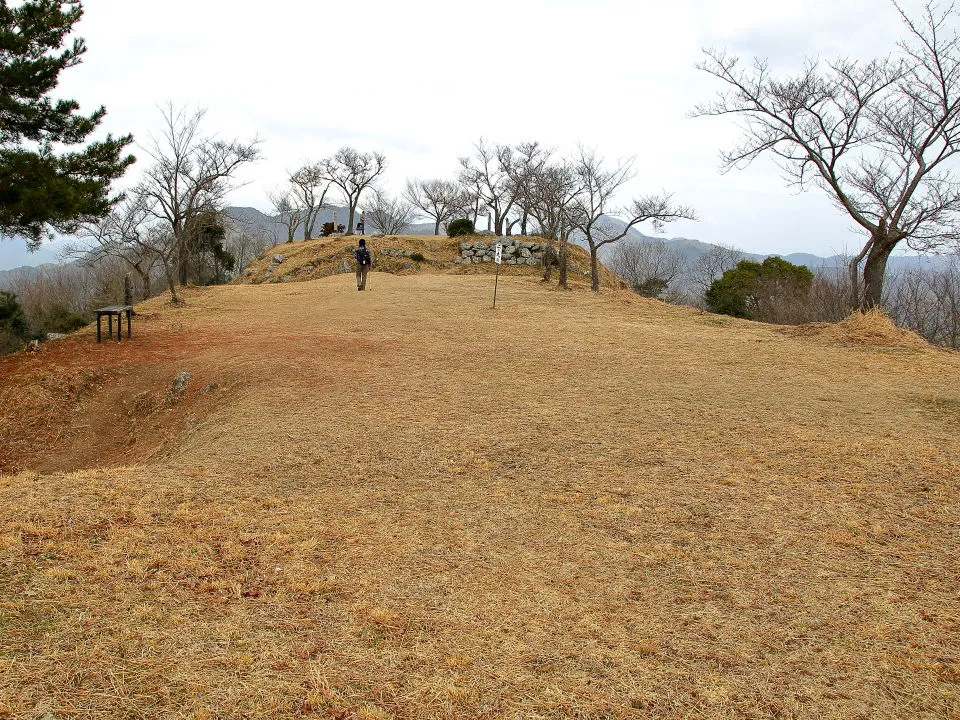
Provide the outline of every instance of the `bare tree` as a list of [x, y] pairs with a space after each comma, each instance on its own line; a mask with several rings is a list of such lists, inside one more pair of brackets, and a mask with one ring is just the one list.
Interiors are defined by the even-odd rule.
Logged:
[[172, 302], [178, 305], [181, 301], [176, 290], [176, 266], [180, 251], [180, 243], [166, 222], [156, 218], [155, 202], [147, 187], [139, 186], [127, 194], [124, 200], [116, 205], [108, 215], [96, 222], [84, 226], [83, 236], [92, 240], [101, 247], [111, 247], [111, 254], [127, 252], [152, 256], [159, 261], [169, 288]]
[[201, 135], [199, 127], [206, 110], [200, 110], [188, 115], [184, 109], [176, 110], [169, 103], [163, 110], [164, 127], [160, 137], [155, 137], [145, 151], [155, 162], [148, 170], [138, 190], [139, 202], [145, 203], [152, 215], [166, 224], [174, 240], [177, 253], [177, 271], [180, 284], [187, 285], [190, 255], [189, 230], [191, 220], [205, 212], [220, 210], [235, 173], [240, 166], [260, 158], [259, 139], [243, 142], [238, 140], [226, 141]]
[[912, 268], [892, 278], [890, 291], [886, 294], [884, 305], [897, 324], [912, 330], [933, 343], [960, 350], [960, 255], [954, 255], [939, 267], [925, 268]]
[[625, 280], [633, 291], [645, 297], [660, 297], [668, 288], [685, 270], [686, 262], [682, 253], [671, 247], [661, 240], [644, 241], [623, 243], [616, 247], [612, 256], [610, 266], [611, 270]]
[[591, 286], [593, 291], [598, 292], [600, 287], [598, 261], [598, 251], [600, 247], [618, 242], [627, 236], [631, 228], [646, 221], [652, 221], [655, 230], [659, 231], [665, 223], [680, 219], [697, 219], [694, 211], [690, 207], [674, 205], [670, 194], [650, 195], [633, 200], [628, 207], [621, 209], [614, 206], [614, 196], [632, 176], [632, 160], [622, 160], [612, 167], [607, 167], [603, 159], [592, 152], [581, 147], [574, 168], [581, 189], [573, 204], [573, 215], [575, 227], [583, 233], [589, 247], [591, 258]]
[[460, 205], [456, 210], [454, 219], [461, 218], [470, 219], [476, 228], [480, 214], [487, 211], [482, 192], [481, 178], [475, 174], [461, 172], [457, 179], [461, 188]]
[[505, 148], [501, 150], [500, 162], [510, 181], [511, 187], [510, 193], [514, 199], [514, 205], [519, 213], [513, 220], [506, 219], [506, 234], [511, 236], [513, 226], [519, 223], [522, 235], [526, 235], [530, 218], [533, 214], [533, 207], [536, 201], [536, 185], [537, 177], [546, 166], [553, 151], [543, 147], [536, 141], [519, 143], [511, 151]]
[[343, 146], [333, 156], [321, 162], [322, 175], [341, 190], [348, 205], [349, 211], [346, 235], [352, 234], [355, 226], [354, 217], [362, 194], [371, 187], [386, 168], [386, 157], [380, 153], [361, 153], [349, 146]]
[[695, 108], [694, 115], [735, 115], [745, 120], [743, 143], [722, 155], [724, 169], [745, 166], [763, 153], [772, 152], [792, 183], [801, 189], [812, 183], [823, 190], [869, 235], [865, 245], [849, 266], [856, 303], [863, 307], [880, 306], [887, 261], [894, 248], [902, 242], [914, 249], [928, 250], [960, 239], [957, 212], [960, 208], [960, 182], [948, 163], [960, 147], [960, 38], [947, 24], [958, 15], [952, 4], [942, 11], [933, 0], [926, 1], [920, 20], [909, 17], [895, 2], [906, 29], [906, 38], [899, 43], [896, 55], [864, 63], [839, 59], [823, 66], [810, 59], [800, 74], [783, 79], [773, 78], [766, 61], [755, 60], [750, 68], [743, 68], [737, 58], [721, 50], [705, 50], [706, 58], [698, 67], [730, 86], [715, 102]]
[[567, 287], [567, 242], [575, 225], [573, 213], [574, 203], [581, 190], [580, 179], [572, 164], [565, 162], [539, 168], [531, 177], [528, 189], [530, 196], [529, 212], [536, 221], [540, 231], [550, 242], [549, 251], [544, 253], [544, 267], [543, 280], [548, 283], [552, 272], [555, 244], [559, 243], [560, 286]]
[[135, 272], [139, 280], [141, 301], [152, 297], [152, 274], [160, 259], [150, 248], [140, 245], [118, 241], [118, 234], [113, 231], [114, 222], [107, 216], [94, 223], [87, 223], [80, 226], [76, 234], [86, 242], [66, 244], [61, 252], [61, 257], [76, 259], [85, 266], [90, 267], [105, 262], [118, 261]]
[[298, 204], [303, 210], [304, 239], [308, 240], [313, 238], [319, 213], [325, 206], [325, 198], [331, 184], [330, 180], [324, 175], [324, 170], [321, 163], [315, 163], [305, 165], [290, 175], [289, 179]]
[[274, 223], [283, 226], [287, 235], [287, 242], [293, 242], [297, 231], [305, 222], [309, 209], [301, 205], [290, 190], [277, 189], [267, 194], [271, 203], [274, 215]]
[[401, 199], [394, 200], [382, 193], [377, 193], [373, 206], [366, 211], [372, 227], [384, 235], [394, 235], [401, 234], [405, 228], [417, 219], [418, 213], [415, 207]]
[[696, 287], [702, 302], [702, 297], [709, 289], [715, 279], [719, 279], [723, 273], [736, 267], [737, 263], [744, 258], [743, 253], [734, 247], [726, 245], [712, 245], [710, 249], [703, 253], [694, 260], [688, 271], [688, 276], [692, 285]]
[[512, 149], [508, 146], [488, 145], [482, 137], [475, 145], [475, 155], [460, 158], [461, 170], [459, 181], [466, 187], [476, 189], [478, 198], [493, 216], [493, 227], [497, 236], [503, 235], [504, 222], [513, 205], [513, 185], [504, 165], [512, 162]]
[[435, 224], [434, 234], [439, 235], [441, 226], [449, 223], [468, 200], [464, 196], [464, 190], [455, 182], [438, 179], [432, 180], [408, 180], [404, 192], [404, 197], [413, 205], [433, 220]]
[[226, 230], [225, 243], [236, 259], [236, 266], [237, 270], [244, 268], [259, 253], [272, 246], [276, 243], [276, 236], [273, 230], [254, 221], [248, 221], [242, 218], [223, 216]]

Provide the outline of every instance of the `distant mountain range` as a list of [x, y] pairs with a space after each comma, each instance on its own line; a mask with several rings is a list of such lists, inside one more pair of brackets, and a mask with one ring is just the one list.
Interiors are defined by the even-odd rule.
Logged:
[[[232, 221], [232, 230], [265, 236], [279, 243], [287, 240], [287, 228], [277, 218], [250, 207], [226, 207], [224, 212]], [[49, 260], [56, 260], [55, 254], [42, 248], [39, 255], [27, 255], [23, 248], [22, 241], [0, 239], [0, 250], [9, 245], [20, 243], [14, 254], [0, 255], [0, 265], [8, 257], [12, 260], [48, 259], [47, 263], [26, 265], [9, 270], [0, 270], [0, 289], [8, 286], [11, 275], [20, 271], [32, 274], [51, 264]], [[670, 247], [680, 252], [689, 264], [716, 246], [693, 239], [679, 238], [668, 239], [651, 237], [631, 228], [626, 237], [628, 242], [640, 242], [663, 241]], [[780, 256], [795, 264], [807, 266], [813, 270], [832, 269], [846, 266], [848, 259], [838, 255], [823, 257], [807, 253], [793, 253]], [[888, 268], [891, 273], [917, 267], [926, 268], [937, 267], [945, 262], [944, 257], [933, 255], [895, 255], [889, 260]], [[315, 230], [318, 236], [323, 222], [347, 223], [348, 209], [344, 207], [334, 207], [321, 210]], [[405, 228], [404, 234], [419, 235], [433, 234], [434, 226], [432, 222], [413, 224]], [[761, 262], [767, 255], [744, 252], [742, 257]], [[621, 228], [625, 225], [616, 218], [606, 218], [610, 225]], [[614, 246], [608, 245], [601, 249], [601, 257], [608, 257]], [[303, 231], [300, 227], [294, 239], [303, 240]], [[577, 244], [586, 245], [581, 239]]]
[[[629, 242], [644, 242], [663, 241], [670, 247], [680, 252], [689, 265], [716, 246], [696, 240], [681, 237], [669, 239], [650, 237], [632, 227], [625, 238]], [[807, 253], [793, 253], [776, 255], [796, 265], [803, 265], [815, 271], [846, 267], [849, 261], [846, 257], [839, 255], [823, 257]], [[945, 262], [944, 256], [930, 255], [894, 255], [889, 260], [888, 271], [892, 273], [907, 269], [920, 267], [924, 268], [937, 267]], [[743, 258], [759, 262], [772, 255], [750, 253], [741, 251]], [[607, 222], [615, 228], [622, 229], [626, 224], [615, 218], [607, 218]], [[608, 256], [615, 246], [609, 245], [601, 249], [601, 256]], [[585, 240], [581, 240], [578, 244], [585, 245]]]

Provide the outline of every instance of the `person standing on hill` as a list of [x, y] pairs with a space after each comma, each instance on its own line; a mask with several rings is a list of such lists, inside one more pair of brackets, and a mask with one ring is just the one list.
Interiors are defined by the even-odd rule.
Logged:
[[367, 274], [372, 264], [372, 255], [366, 247], [365, 239], [361, 238], [357, 248], [355, 248], [354, 253], [356, 264], [356, 268], [357, 290], [361, 291], [366, 289]]

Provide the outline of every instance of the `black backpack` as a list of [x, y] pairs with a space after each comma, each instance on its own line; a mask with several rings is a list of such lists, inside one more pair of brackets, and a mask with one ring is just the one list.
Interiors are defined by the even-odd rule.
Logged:
[[358, 263], [363, 266], [369, 266], [371, 257], [369, 251], [364, 247], [359, 247], [354, 250], [355, 257]]

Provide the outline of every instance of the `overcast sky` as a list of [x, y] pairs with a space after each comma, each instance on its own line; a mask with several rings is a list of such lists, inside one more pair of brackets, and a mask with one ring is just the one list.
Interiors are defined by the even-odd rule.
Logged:
[[[725, 47], [744, 57], [762, 56], [783, 72], [799, 69], [805, 57], [874, 56], [892, 49], [901, 27], [895, 9], [884, 0], [801, 0], [791, 3], [750, 0], [491, 0], [481, 4], [425, 0], [354, 0], [350, 3], [300, 0], [167, 0], [162, 3], [133, 3], [128, 0], [88, 0], [76, 32], [89, 47], [82, 66], [64, 72], [59, 94], [77, 99], [85, 111], [106, 105], [105, 132], [132, 134], [142, 144], [159, 128], [160, 104], [206, 109], [205, 130], [227, 138], [262, 138], [263, 160], [245, 170], [229, 202], [269, 210], [266, 192], [283, 182], [286, 171], [330, 154], [344, 143], [388, 156], [387, 188], [397, 192], [407, 177], [454, 176], [458, 159], [480, 136], [502, 144], [534, 139], [567, 153], [582, 142], [609, 157], [636, 156], [637, 175], [621, 198], [665, 189], [697, 210], [701, 220], [670, 225], [664, 234], [732, 244], [748, 252], [833, 254], [862, 245], [862, 237], [817, 189], [800, 194], [786, 188], [777, 168], [767, 161], [721, 176], [718, 153], [737, 139], [737, 129], [725, 118], [689, 118], [689, 111], [721, 90], [716, 80], [695, 69], [704, 46]], [[0, 269], [23, 263], [22, 241], [0, 244]], [[143, 159], [128, 172], [135, 181], [148, 158]]]

